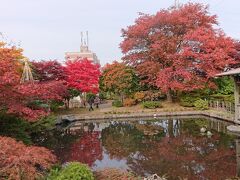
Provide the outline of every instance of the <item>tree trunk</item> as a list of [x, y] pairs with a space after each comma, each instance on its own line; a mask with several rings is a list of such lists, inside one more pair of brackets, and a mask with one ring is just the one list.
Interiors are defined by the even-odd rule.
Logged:
[[64, 105], [65, 103], [65, 109], [69, 109], [69, 103], [70, 99], [66, 98], [65, 101]]
[[172, 97], [171, 90], [169, 89], [166, 94], [167, 96], [167, 101], [169, 102], [173, 102]]
[[124, 94], [122, 93], [120, 93], [121, 100], [122, 104], [124, 99]]

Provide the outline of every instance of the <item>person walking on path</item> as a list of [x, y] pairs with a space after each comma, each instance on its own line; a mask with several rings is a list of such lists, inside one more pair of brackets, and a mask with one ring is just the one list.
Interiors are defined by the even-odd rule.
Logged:
[[99, 109], [100, 99], [97, 95], [94, 100], [94, 105], [95, 103], [97, 109], [98, 107]]
[[92, 95], [88, 100], [89, 107], [89, 111], [93, 110], [92, 111], [94, 110], [92, 106], [93, 106], [94, 102], [94, 97]]

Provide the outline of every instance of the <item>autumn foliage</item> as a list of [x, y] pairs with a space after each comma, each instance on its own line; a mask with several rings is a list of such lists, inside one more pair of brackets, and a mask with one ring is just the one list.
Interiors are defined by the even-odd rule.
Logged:
[[[215, 131], [211, 129], [213, 136], [209, 137], [200, 134], [199, 130], [201, 126], [197, 124], [203, 120], [198, 119], [191, 120], [183, 119], [174, 123], [175, 120], [146, 122], [145, 123], [135, 122], [116, 122], [102, 130], [102, 143], [106, 151], [112, 159], [125, 160], [129, 169], [138, 175], [154, 174], [163, 175], [168, 175], [168, 179], [187, 179], [192, 180], [204, 178], [207, 179], [226, 179], [235, 175], [237, 166], [236, 157], [236, 150], [234, 144], [234, 138], [224, 133]], [[217, 129], [218, 122], [213, 121], [211, 124]], [[165, 127], [156, 124], [164, 123], [167, 122]], [[207, 124], [211, 125], [208, 120], [204, 120]], [[224, 130], [224, 126], [222, 126], [221, 130]]]
[[62, 64], [55, 60], [50, 60], [48, 61], [32, 62], [33, 72], [34, 70], [35, 79], [39, 80], [40, 81], [50, 81], [54, 80], [58, 81], [61, 80], [65, 80], [65, 67], [61, 65]]
[[122, 63], [116, 62], [116, 61], [111, 64], [107, 64], [103, 69], [102, 79], [103, 89], [106, 91], [108, 91], [120, 94], [128, 94], [134, 92], [138, 85], [138, 81], [137, 77], [133, 68], [129, 67]]
[[66, 63], [66, 67], [65, 71], [66, 75], [66, 80], [69, 88], [73, 88], [78, 90], [81, 92], [89, 92], [96, 93], [99, 91], [99, 87], [98, 85], [100, 73], [99, 65], [94, 63], [87, 59], [77, 59], [73, 61], [67, 61]]
[[22, 143], [23, 142], [18, 142], [11, 138], [5, 137], [1, 137], [0, 135], [0, 179], [4, 179], [7, 178], [13, 180], [19, 180], [23, 179], [28, 180], [32, 180], [41, 175], [42, 172], [50, 168], [56, 161], [56, 157], [48, 150], [46, 148], [34, 146], [27, 146]]
[[172, 91], [190, 91], [207, 87], [213, 88], [212, 78], [218, 73], [222, 71], [227, 67], [236, 63], [230, 54], [234, 54], [235, 49], [233, 40], [225, 35], [221, 30], [215, 28], [218, 23], [215, 15], [210, 15], [206, 6], [199, 4], [188, 3], [179, 8], [162, 9], [154, 15], [147, 15], [143, 14], [136, 20], [134, 24], [121, 31], [124, 39], [120, 46], [124, 54], [123, 58], [124, 62], [136, 68], [142, 80], [142, 82], [158, 86], [162, 91], [170, 93]]
[[40, 82], [30, 83], [32, 82], [20, 83], [22, 65], [20, 60], [22, 57], [21, 50], [14, 47], [6, 47], [3, 43], [0, 47], [0, 92], [0, 110], [12, 114], [22, 117], [31, 121], [36, 121], [38, 117], [46, 115], [48, 112], [43, 108], [37, 105], [37, 101], [43, 104], [47, 104], [52, 100], [60, 100], [65, 93], [66, 89], [62, 82], [58, 81]]

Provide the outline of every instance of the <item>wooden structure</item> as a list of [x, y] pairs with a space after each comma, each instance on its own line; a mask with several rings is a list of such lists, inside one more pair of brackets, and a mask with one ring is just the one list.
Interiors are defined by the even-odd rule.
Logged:
[[227, 76], [231, 77], [234, 81], [234, 90], [235, 106], [235, 122], [239, 124], [240, 124], [240, 68], [235, 68], [237, 69], [233, 69], [226, 72], [221, 73], [216, 75], [216, 77]]
[[34, 82], [34, 81], [31, 69], [29, 65], [29, 60], [26, 58], [23, 59], [24, 65], [23, 71], [22, 75], [20, 83], [21, 81], [21, 83], [28, 82]]

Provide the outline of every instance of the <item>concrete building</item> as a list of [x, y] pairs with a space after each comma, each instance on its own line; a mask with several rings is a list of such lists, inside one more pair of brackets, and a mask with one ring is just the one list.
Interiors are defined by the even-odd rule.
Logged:
[[100, 62], [96, 54], [90, 50], [89, 49], [89, 43], [88, 36], [88, 32], [86, 32], [86, 39], [83, 39], [83, 34], [81, 31], [81, 42], [80, 51], [78, 52], [66, 52], [65, 54], [65, 58], [66, 62], [68, 60], [73, 61], [77, 59], [81, 59], [86, 58], [92, 61], [96, 64], [100, 64]]

